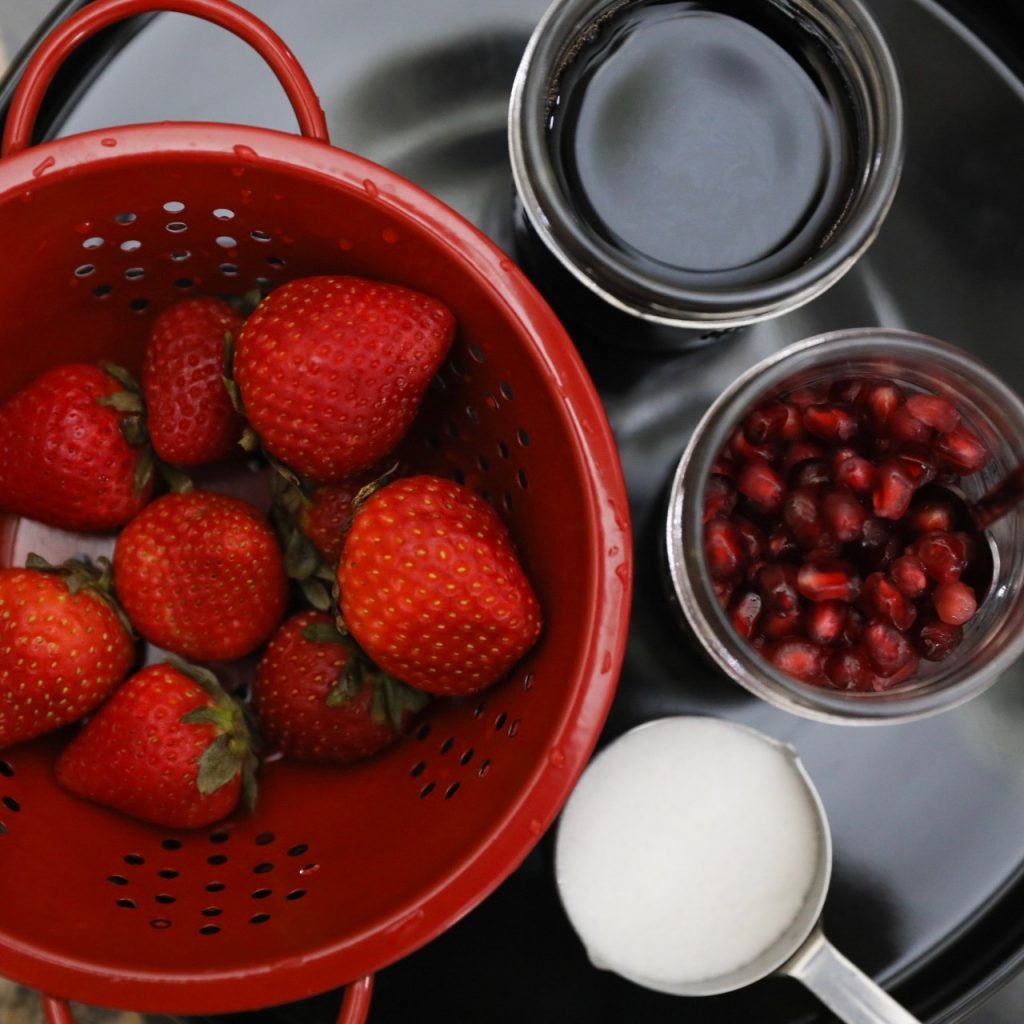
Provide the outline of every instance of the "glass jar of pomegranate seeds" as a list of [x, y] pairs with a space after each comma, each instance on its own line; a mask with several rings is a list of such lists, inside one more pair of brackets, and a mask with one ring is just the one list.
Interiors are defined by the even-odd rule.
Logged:
[[971, 354], [916, 333], [878, 328], [834, 332], [796, 343], [753, 367], [729, 388], [702, 417], [681, 459], [671, 486], [666, 533], [669, 576], [684, 621], [713, 661], [729, 676], [766, 701], [807, 717], [846, 723], [877, 723], [922, 717], [956, 706], [988, 687], [1024, 650], [1024, 503], [1014, 506], [1024, 487], [1024, 403]]

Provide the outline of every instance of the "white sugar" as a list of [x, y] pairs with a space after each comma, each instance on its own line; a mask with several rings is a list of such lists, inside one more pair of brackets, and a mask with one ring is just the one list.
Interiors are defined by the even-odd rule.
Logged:
[[596, 965], [667, 990], [733, 973], [756, 960], [794, 923], [815, 880], [820, 842], [814, 799], [785, 751], [751, 732], [712, 718], [682, 716], [657, 721], [626, 733], [598, 755], [585, 772], [564, 809], [558, 832], [556, 875], [566, 912]]

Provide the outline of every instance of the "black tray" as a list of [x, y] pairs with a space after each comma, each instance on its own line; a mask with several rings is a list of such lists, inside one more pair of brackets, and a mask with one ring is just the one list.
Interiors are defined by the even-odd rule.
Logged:
[[[929, 1024], [960, 1021], [1024, 965], [1024, 669], [1020, 664], [985, 695], [964, 708], [925, 722], [861, 729], [809, 723], [764, 705], [712, 672], [688, 649], [667, 609], [659, 578], [662, 494], [689, 431], [708, 403], [744, 368], [787, 342], [829, 329], [880, 324], [931, 333], [978, 353], [1019, 391], [1024, 391], [1024, 360], [1017, 352], [1024, 317], [1024, 66], [1017, 55], [1024, 15], [1018, 2], [941, 6], [931, 0], [869, 0], [901, 67], [907, 105], [908, 153], [899, 195], [881, 235], [863, 262], [831, 292], [798, 312], [686, 355], [650, 357], [597, 348], [577, 338], [606, 405], [622, 453], [635, 523], [637, 585], [632, 630], [620, 688], [603, 740], [651, 717], [696, 710], [745, 722], [795, 744], [822, 794], [833, 826], [836, 861], [824, 922], [833, 942]], [[437, 194], [508, 248], [510, 188], [504, 117], [512, 74], [545, 0], [295, 0], [250, 0], [245, 4], [280, 32], [307, 68], [327, 112], [334, 142], [393, 168]], [[828, 1019], [811, 997], [792, 981], [769, 979], [740, 994], [681, 1003], [593, 970], [562, 915], [552, 883], [550, 834], [493, 896], [430, 946], [379, 973], [371, 1020], [380, 1024], [622, 1022], [807, 1024]], [[191, 18], [160, 16], [107, 32], [65, 69], [43, 114], [41, 134], [63, 134], [116, 123], [172, 118], [243, 122], [294, 130], [290, 110], [268, 71], [236, 39]], [[336, 995], [234, 1019], [280, 1024], [332, 1020]], [[9, 96], [10, 79], [0, 90], [0, 111]]]

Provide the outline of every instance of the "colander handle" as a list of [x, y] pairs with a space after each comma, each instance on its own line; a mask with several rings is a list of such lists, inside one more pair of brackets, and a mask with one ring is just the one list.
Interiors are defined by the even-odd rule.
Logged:
[[[347, 986], [336, 1024], [364, 1024], [367, 1018], [373, 990], [373, 976], [369, 975], [351, 983]], [[47, 1024], [75, 1024], [69, 1004], [66, 1000], [44, 995], [43, 1000], [44, 1015]]]
[[0, 156], [7, 157], [28, 148], [43, 98], [57, 70], [75, 48], [97, 32], [119, 21], [136, 15], [161, 11], [183, 13], [209, 21], [232, 32], [255, 49], [278, 78], [292, 105], [302, 135], [325, 142], [329, 141], [326, 120], [317, 96], [303, 69], [282, 39], [257, 17], [228, 0], [96, 0], [56, 27], [36, 50], [26, 67], [10, 106]]

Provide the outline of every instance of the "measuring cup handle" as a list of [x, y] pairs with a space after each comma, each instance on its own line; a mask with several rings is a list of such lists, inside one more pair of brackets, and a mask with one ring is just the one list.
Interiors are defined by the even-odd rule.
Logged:
[[[373, 989], [374, 975], [368, 975], [347, 985], [337, 1020], [337, 1024], [365, 1024], [368, 1015]], [[75, 1024], [69, 1004], [65, 999], [43, 995], [42, 1006], [46, 1024]]]
[[59, 67], [74, 49], [91, 36], [114, 23], [136, 15], [161, 11], [183, 13], [203, 19], [231, 31], [255, 49], [278, 78], [291, 103], [303, 135], [325, 142], [329, 141], [325, 117], [309, 79], [283, 40], [257, 17], [229, 0], [95, 0], [85, 8], [57, 26], [44, 40], [28, 62], [10, 105], [0, 156], [7, 157], [31, 145], [32, 132], [46, 91]]
[[782, 972], [800, 981], [842, 1020], [850, 1024], [921, 1024], [909, 1013], [827, 941], [819, 928], [795, 956], [782, 968]]

